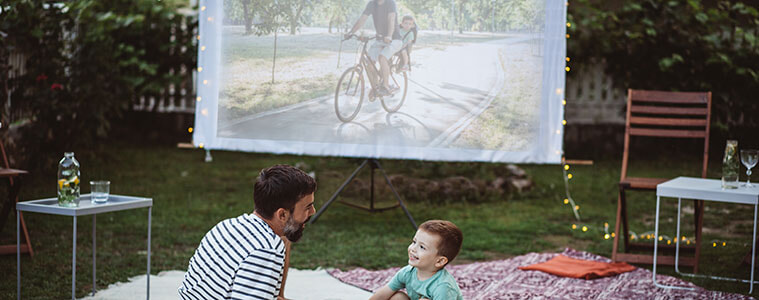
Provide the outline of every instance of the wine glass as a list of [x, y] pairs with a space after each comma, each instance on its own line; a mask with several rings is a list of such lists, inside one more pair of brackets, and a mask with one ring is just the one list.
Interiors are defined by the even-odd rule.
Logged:
[[743, 186], [750, 188], [755, 186], [750, 183], [750, 175], [752, 174], [751, 169], [756, 165], [759, 160], [759, 150], [740, 150], [740, 156], [742, 164], [747, 168], [746, 175], [747, 173], [747, 181]]

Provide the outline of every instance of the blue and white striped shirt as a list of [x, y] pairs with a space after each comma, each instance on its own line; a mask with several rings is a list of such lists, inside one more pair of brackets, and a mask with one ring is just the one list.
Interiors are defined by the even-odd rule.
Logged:
[[262, 219], [254, 214], [244, 214], [238, 217], [225, 220], [217, 224], [206, 234], [189, 262], [189, 266], [182, 283], [178, 290], [180, 297], [187, 300], [216, 299], [274, 299], [278, 295], [281, 284], [285, 257], [285, 244]]

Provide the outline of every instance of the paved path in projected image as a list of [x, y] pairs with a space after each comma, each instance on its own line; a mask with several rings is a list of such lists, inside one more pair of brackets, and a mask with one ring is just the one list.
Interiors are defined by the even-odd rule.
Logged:
[[[421, 49], [412, 54], [413, 67], [409, 77], [409, 88], [406, 100], [399, 112], [391, 113], [384, 111], [379, 100], [371, 102], [366, 98], [356, 118], [351, 123], [343, 123], [336, 117], [334, 109], [334, 94], [294, 105], [240, 119], [219, 129], [219, 137], [251, 139], [281, 140], [358, 144], [377, 144], [399, 146], [444, 147], [455, 140], [461, 130], [487, 107], [495, 96], [501, 91], [503, 83], [503, 71], [500, 64], [498, 52], [504, 45], [525, 42], [529, 37], [515, 37], [500, 40], [447, 47], [445, 50]], [[369, 89], [367, 81], [367, 94]]]

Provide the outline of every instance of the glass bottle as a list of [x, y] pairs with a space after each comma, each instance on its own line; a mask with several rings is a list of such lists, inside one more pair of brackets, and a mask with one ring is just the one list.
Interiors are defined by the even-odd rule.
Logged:
[[727, 142], [723, 159], [722, 174], [721, 180], [723, 189], [734, 189], [738, 188], [739, 184], [738, 180], [739, 174], [739, 167], [740, 169], [738, 154], [738, 142], [735, 140], [728, 140]]
[[58, 205], [66, 207], [79, 207], [80, 187], [79, 188], [80, 179], [80, 164], [74, 157], [74, 152], [64, 152], [64, 158], [59, 162], [57, 175], [58, 181], [58, 187], [57, 191], [58, 199]]

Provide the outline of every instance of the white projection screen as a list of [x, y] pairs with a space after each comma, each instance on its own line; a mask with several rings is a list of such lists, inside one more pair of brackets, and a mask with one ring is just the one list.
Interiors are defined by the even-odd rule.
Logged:
[[[472, 1], [450, 0], [384, 0], [382, 6], [394, 4], [398, 25], [407, 15], [414, 18], [417, 34], [411, 47], [409, 71], [391, 67], [387, 81], [395, 93], [373, 88], [375, 62], [361, 54], [364, 42], [354, 38], [343, 41], [344, 34], [366, 11], [381, 11], [377, 2], [365, 0], [206, 0], [200, 2], [199, 19], [196, 117], [192, 143], [203, 148], [284, 154], [425, 160], [530, 163], [561, 163], [563, 107], [566, 59], [566, 5], [564, 0], [494, 0]], [[375, 38], [373, 13], [356, 35]], [[377, 39], [366, 41], [368, 50]]]

